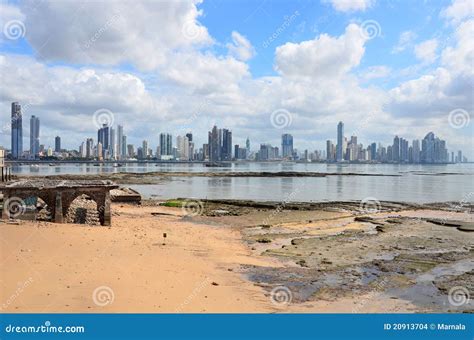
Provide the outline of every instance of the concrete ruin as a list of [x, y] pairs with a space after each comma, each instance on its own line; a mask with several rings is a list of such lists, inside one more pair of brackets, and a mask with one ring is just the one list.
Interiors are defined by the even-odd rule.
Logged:
[[109, 180], [54, 180], [48, 179], [36, 180], [21, 180], [6, 184], [0, 188], [3, 193], [3, 202], [2, 219], [10, 219], [10, 202], [14, 202], [21, 205], [29, 198], [34, 197], [41, 198], [47, 205], [51, 214], [52, 221], [59, 223], [66, 223], [65, 217], [70, 206], [74, 199], [82, 195], [86, 195], [96, 202], [99, 215], [100, 224], [104, 226], [111, 226], [111, 206], [110, 190], [118, 188], [118, 185]]

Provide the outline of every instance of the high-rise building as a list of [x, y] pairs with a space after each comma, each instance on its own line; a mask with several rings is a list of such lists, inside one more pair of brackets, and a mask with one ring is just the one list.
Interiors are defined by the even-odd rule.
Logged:
[[209, 156], [209, 161], [212, 162], [220, 161], [221, 159], [222, 144], [221, 141], [222, 131], [217, 128], [217, 126], [214, 126], [212, 130], [208, 134]]
[[395, 162], [399, 162], [400, 160], [400, 138], [397, 136], [395, 136], [393, 141], [392, 148], [392, 158], [391, 160]]
[[193, 141], [193, 137], [192, 133], [186, 133], [186, 137], [188, 138], [189, 142], [192, 142]]
[[127, 136], [125, 135], [123, 135], [121, 139], [121, 158], [123, 159], [127, 157]]
[[332, 162], [336, 160], [336, 153], [334, 145], [330, 140], [327, 140], [326, 145], [326, 161], [328, 162]]
[[86, 141], [86, 158], [92, 158], [94, 157], [94, 153], [93, 151], [94, 147], [94, 143], [93, 138], [87, 138]]
[[231, 131], [227, 129], [223, 129], [222, 132], [222, 160], [228, 161], [232, 160], [232, 133]]
[[103, 127], [98, 130], [98, 141], [101, 145], [101, 151], [102, 151], [100, 155], [103, 159], [107, 159], [108, 157], [109, 151], [108, 153], [110, 141], [109, 132], [109, 128], [107, 124], [103, 124]]
[[246, 150], [247, 158], [250, 154], [250, 142], [249, 137], [247, 137], [246, 142]]
[[336, 160], [337, 162], [341, 162], [343, 160], [344, 156], [343, 152], [344, 134], [344, 124], [341, 122], [340, 121], [337, 127], [337, 136], [336, 155]]
[[[142, 145], [142, 157], [140, 158], [144, 158], [142, 159], [148, 158], [149, 153], [148, 150], [149, 150], [148, 146], [148, 142], [147, 140], [143, 140]], [[138, 151], [137, 152], [138, 154]]]
[[377, 160], [377, 146], [375, 142], [373, 142], [370, 146], [370, 160], [373, 161]]
[[117, 141], [116, 139], [117, 147], [117, 153], [115, 156], [115, 158], [120, 160], [121, 159], [125, 156], [125, 152], [122, 152], [125, 150], [122, 143], [123, 141], [123, 126], [121, 125], [117, 125]]
[[172, 135], [167, 133], [161, 133], [160, 136], [160, 155], [163, 156], [171, 156], [172, 154], [173, 145], [172, 140]]
[[23, 137], [22, 122], [22, 118], [21, 105], [17, 102], [13, 102], [11, 108], [11, 151], [13, 159], [18, 159], [22, 157], [23, 151]]
[[430, 164], [433, 163], [447, 163], [448, 158], [447, 153], [446, 142], [436, 137], [433, 132], [429, 132], [422, 141], [421, 156], [421, 162]]
[[110, 157], [116, 159], [117, 157], [117, 153], [116, 155], [117, 150], [116, 131], [112, 126], [110, 129], [110, 138], [109, 149], [109, 153]]
[[418, 140], [414, 140], [412, 141], [413, 157], [413, 163], [420, 163], [420, 150], [421, 152], [420, 145], [420, 141]]
[[60, 136], [56, 136], [55, 139], [55, 152], [61, 152], [61, 140]]
[[30, 153], [31, 157], [36, 158], [40, 157], [39, 156], [39, 138], [40, 122], [39, 118], [33, 115], [30, 119]]
[[293, 136], [290, 134], [283, 134], [282, 137], [282, 157], [285, 158], [291, 158], [293, 154]]
[[188, 137], [184, 136], [177, 136], [177, 148], [178, 156], [180, 160], [189, 160], [189, 141]]

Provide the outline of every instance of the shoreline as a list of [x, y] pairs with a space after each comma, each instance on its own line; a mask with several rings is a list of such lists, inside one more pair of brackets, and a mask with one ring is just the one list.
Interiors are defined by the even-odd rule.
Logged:
[[[0, 230], [4, 246], [0, 270], [9, 274], [5, 280], [0, 301], [11, 301], [3, 310], [9, 312], [181, 312], [350, 312], [474, 312], [472, 304], [459, 307], [445, 306], [447, 290], [453, 285], [469, 286], [474, 272], [474, 234], [451, 227], [432, 223], [426, 219], [445, 218], [472, 221], [472, 214], [452, 211], [446, 202], [437, 207], [404, 205], [382, 202], [380, 211], [364, 214], [355, 202], [329, 202], [322, 204], [304, 204], [265, 202], [205, 200], [190, 210], [182, 206], [168, 207], [149, 199], [139, 206], [122, 203], [112, 203], [112, 227], [20, 221], [18, 225], [2, 223]], [[104, 286], [112, 289], [113, 301], [102, 306], [96, 304], [92, 298], [95, 289]], [[276, 301], [272, 292], [280, 286], [288, 301]], [[33, 280], [14, 298], [18, 283], [28, 281]], [[424, 283], [420, 278], [433, 274], [434, 287]]]

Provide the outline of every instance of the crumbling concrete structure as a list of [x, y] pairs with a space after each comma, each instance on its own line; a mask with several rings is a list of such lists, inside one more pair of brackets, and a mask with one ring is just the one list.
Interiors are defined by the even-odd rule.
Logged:
[[111, 212], [110, 207], [111, 203], [110, 194], [110, 190], [118, 188], [118, 185], [108, 180], [53, 180], [49, 179], [39, 180], [22, 180], [10, 183], [0, 187], [4, 197], [3, 200], [4, 204], [2, 214], [2, 219], [8, 219], [10, 215], [8, 202], [24, 202], [27, 198], [34, 197], [41, 198], [48, 206], [51, 214], [52, 220], [58, 223], [66, 223], [65, 217], [70, 206], [75, 198], [84, 194], [88, 196], [96, 202], [101, 225], [107, 226], [111, 226]]

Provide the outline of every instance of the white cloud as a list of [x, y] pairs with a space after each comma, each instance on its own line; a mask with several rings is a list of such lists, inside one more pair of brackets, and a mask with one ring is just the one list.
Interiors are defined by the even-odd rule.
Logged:
[[397, 45], [393, 47], [392, 52], [393, 53], [399, 53], [404, 51], [414, 44], [413, 43], [417, 36], [413, 31], [405, 31], [400, 34], [400, 36]]
[[207, 31], [198, 21], [201, 11], [196, 8], [200, 1], [183, 1], [103, 2], [97, 1], [75, 2], [49, 1], [40, 2], [27, 0], [21, 8], [26, 17], [25, 24], [27, 28], [26, 38], [41, 58], [47, 61], [66, 61], [71, 63], [113, 65], [130, 62], [143, 70], [150, 70], [165, 64], [175, 51], [212, 43], [212, 40]]
[[295, 78], [336, 78], [346, 73], [359, 64], [365, 51], [364, 45], [367, 39], [358, 25], [350, 24], [346, 29], [344, 35], [337, 38], [324, 34], [312, 40], [299, 43], [287, 43], [276, 48], [275, 67], [278, 72], [286, 77]]
[[233, 30], [232, 34], [232, 38], [233, 42], [226, 45], [228, 49], [230, 54], [239, 60], [246, 61], [250, 59], [254, 56], [255, 52], [254, 48], [248, 39], [239, 33]]
[[436, 60], [437, 56], [436, 51], [438, 47], [438, 41], [435, 39], [430, 39], [418, 44], [414, 47], [414, 51], [416, 58], [424, 63], [432, 63]]
[[375, 0], [329, 0], [335, 10], [343, 12], [362, 11], [364, 11], [371, 7], [372, 7], [375, 2]]
[[446, 18], [452, 22], [450, 23], [456, 24], [460, 22], [465, 19], [473, 18], [474, 14], [474, 3], [470, 0], [453, 0], [451, 6], [448, 7], [441, 11], [441, 16]]

